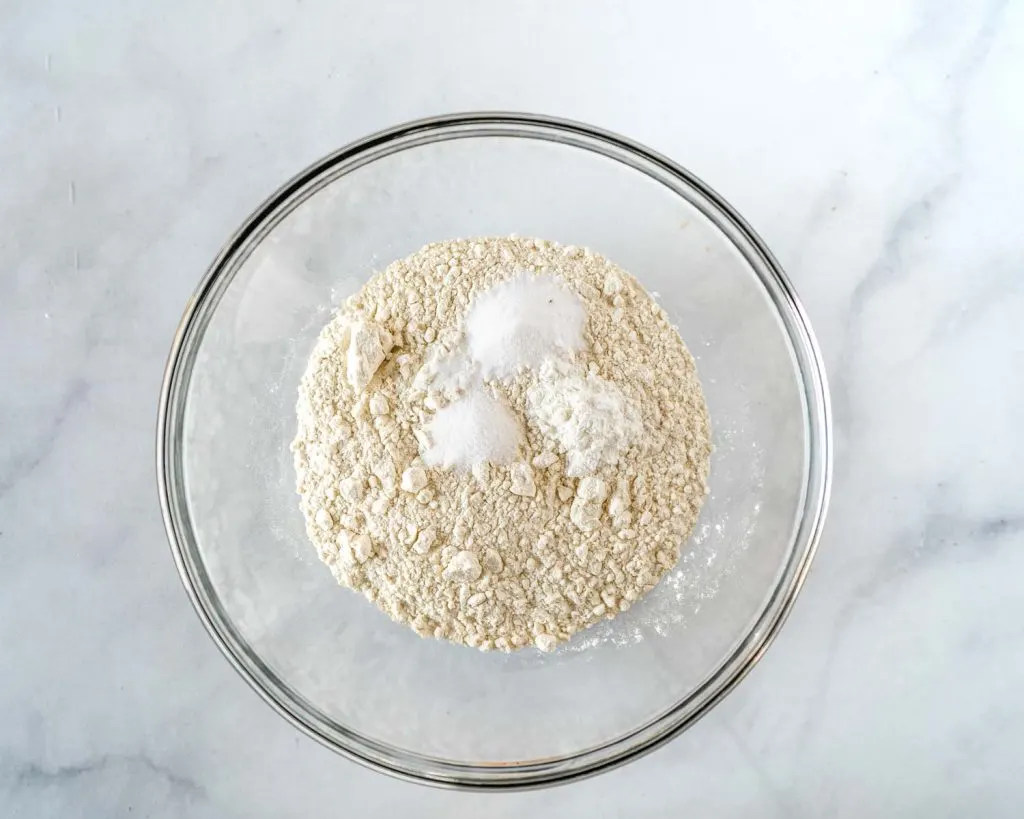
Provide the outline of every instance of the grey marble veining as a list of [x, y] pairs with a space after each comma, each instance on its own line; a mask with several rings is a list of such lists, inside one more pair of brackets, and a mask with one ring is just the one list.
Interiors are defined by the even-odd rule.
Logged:
[[[721, 3], [546, 4], [298, 2], [140, 4], [103, 0], [97, 3], [15, 2], [0, 9], [0, 645], [0, 814], [16, 816], [268, 817], [322, 815], [657, 817], [1017, 816], [1024, 794], [1024, 625], [1024, 437], [1024, 318], [1023, 159], [1024, 4], [1019, 2]], [[681, 161], [730, 199], [765, 238], [792, 277], [818, 334], [832, 380], [838, 447], [832, 510], [814, 570], [785, 629], [752, 675], [710, 716], [670, 745], [626, 768], [570, 787], [508, 796], [460, 795], [399, 783], [346, 762], [299, 735], [257, 698], [223, 661], [189, 607], [165, 544], [154, 481], [154, 420], [162, 365], [184, 303], [221, 243], [264, 195], [306, 163], [367, 132], [417, 116], [479, 107], [529, 110], [581, 119], [630, 135]]]

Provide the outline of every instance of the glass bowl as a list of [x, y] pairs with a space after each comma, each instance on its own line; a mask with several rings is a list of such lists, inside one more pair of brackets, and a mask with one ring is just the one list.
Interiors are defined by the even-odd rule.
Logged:
[[[157, 432], [158, 478], [166, 527], [181, 578], [206, 628], [233, 666], [268, 703], [305, 733], [352, 759], [397, 776], [438, 785], [483, 789], [520, 788], [568, 781], [622, 764], [664, 743], [708, 712], [754, 665], [782, 624], [809, 568], [825, 515], [830, 482], [831, 436], [827, 388], [819, 351], [793, 289], [763, 243], [723, 199], [682, 168], [633, 141], [577, 123], [519, 114], [466, 114], [414, 122], [368, 137], [319, 161], [288, 182], [255, 211], [217, 257], [189, 303], [173, 344], [162, 390]], [[697, 361], [715, 435], [709, 494], [692, 541], [678, 564], [649, 595], [622, 615], [583, 632], [549, 655], [530, 648], [507, 656], [420, 638], [353, 592], [339, 588], [305, 536], [288, 445], [294, 434], [296, 389], [314, 340], [334, 308], [374, 271], [434, 240], [512, 233], [593, 248], [633, 274], [660, 299]]]

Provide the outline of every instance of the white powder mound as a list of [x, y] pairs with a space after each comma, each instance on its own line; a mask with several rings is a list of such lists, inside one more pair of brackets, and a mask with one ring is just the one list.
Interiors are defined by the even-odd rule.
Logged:
[[484, 292], [471, 303], [466, 320], [466, 329], [471, 357], [479, 363], [484, 377], [503, 379], [514, 375], [522, 368], [538, 367], [545, 359], [582, 349], [584, 345], [583, 332], [587, 312], [578, 297], [565, 288], [556, 276], [530, 276], [520, 273]]
[[481, 463], [507, 464], [515, 460], [523, 437], [522, 430], [517, 418], [505, 403], [494, 398], [481, 389], [474, 389], [465, 395], [437, 412], [425, 429], [430, 445], [422, 452], [423, 462], [429, 466], [467, 470]]
[[603, 466], [616, 466], [622, 453], [639, 440], [642, 433], [642, 423], [639, 412], [614, 384], [593, 373], [585, 374], [579, 371], [567, 373], [554, 361], [548, 360], [541, 367], [537, 383], [527, 391], [526, 412], [538, 425], [542, 432], [555, 440], [566, 453], [566, 475], [577, 478], [593, 473]]

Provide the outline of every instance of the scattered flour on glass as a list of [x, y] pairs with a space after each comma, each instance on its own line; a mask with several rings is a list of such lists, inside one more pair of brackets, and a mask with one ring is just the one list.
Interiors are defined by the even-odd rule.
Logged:
[[301, 382], [297, 407], [298, 431], [292, 447], [306, 532], [337, 579], [425, 637], [441, 638], [486, 650], [510, 651], [532, 645], [548, 652], [590, 626], [625, 612], [678, 563], [704, 501], [709, 465], [711, 428], [694, 362], [665, 313], [630, 275], [594, 252], [536, 239], [511, 238], [440, 241], [386, 267], [348, 301], [322, 332]]

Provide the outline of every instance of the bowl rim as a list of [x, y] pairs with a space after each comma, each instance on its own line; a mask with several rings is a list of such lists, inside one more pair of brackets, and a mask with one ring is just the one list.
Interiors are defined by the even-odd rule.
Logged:
[[[613, 769], [654, 750], [694, 724], [731, 692], [759, 661], [787, 619], [810, 568], [824, 524], [831, 492], [833, 443], [830, 401], [824, 364], [806, 313], [785, 273], [762, 240], [728, 202], [686, 169], [635, 141], [583, 123], [542, 115], [507, 112], [466, 112], [415, 120], [363, 137], [318, 160], [286, 182], [252, 212], [216, 256], [188, 302], [171, 344], [160, 393], [156, 434], [157, 482], [162, 515], [171, 551], [183, 585], [205, 629], [235, 670], [270, 706], [302, 732], [349, 759], [401, 779], [440, 787], [473, 790], [519, 790], [566, 783]], [[384, 156], [433, 142], [482, 137], [528, 138], [553, 142], [606, 156], [656, 180], [697, 208], [736, 246], [768, 292], [785, 331], [801, 381], [807, 451], [800, 514], [792, 536], [787, 560], [774, 587], [745, 635], [709, 675], [685, 697], [638, 728], [599, 745], [559, 757], [518, 763], [481, 765], [427, 757], [360, 734], [316, 715], [317, 710], [266, 665], [232, 628], [202, 570], [181, 475], [183, 402], [198, 345], [214, 308], [247, 255], [280, 220], [321, 188], [355, 169]]]

